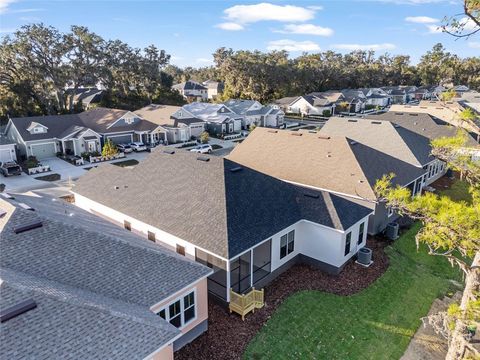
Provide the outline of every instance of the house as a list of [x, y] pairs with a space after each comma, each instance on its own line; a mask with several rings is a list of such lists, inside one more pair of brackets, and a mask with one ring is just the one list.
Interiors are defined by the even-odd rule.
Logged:
[[445, 174], [447, 170], [445, 163], [431, 155], [431, 151], [430, 138], [418, 132], [389, 121], [384, 121], [371, 115], [371, 119], [331, 118], [321, 129], [320, 134], [338, 136], [344, 136], [383, 153], [412, 165], [420, 169], [424, 169], [425, 173], [421, 182], [417, 184], [420, 190], [424, 187], [430, 184]]
[[365, 97], [365, 105], [370, 108], [375, 107], [385, 107], [389, 105], [390, 101], [390, 97], [388, 93], [381, 88], [361, 88], [356, 90], [360, 91]]
[[404, 104], [408, 102], [408, 98], [406, 89], [396, 86], [389, 86], [387, 87], [382, 87], [382, 88], [391, 99], [391, 103], [396, 104]]
[[172, 90], [178, 91], [184, 98], [191, 102], [194, 101], [204, 101], [208, 99], [208, 88], [203, 85], [199, 83], [192, 80], [188, 80], [188, 81], [173, 85]]
[[207, 97], [209, 100], [213, 100], [217, 99], [219, 95], [223, 94], [224, 84], [220, 82], [212, 80], [208, 80], [202, 83], [202, 84], [207, 90]]
[[242, 117], [233, 112], [233, 111], [223, 104], [218, 104], [195, 102], [197, 103], [191, 103], [183, 106], [172, 114], [172, 118], [181, 121], [186, 121], [186, 118], [195, 123], [199, 123], [203, 121], [205, 124], [205, 130], [212, 134], [216, 135], [231, 134], [240, 131], [242, 128]]
[[23, 157], [34, 156], [40, 159], [53, 157], [60, 152], [65, 154], [80, 155], [85, 152], [100, 152], [103, 145], [108, 139], [117, 144], [138, 141], [153, 144], [166, 141], [166, 131], [162, 127], [141, 118], [130, 111], [104, 108], [96, 108], [77, 114], [40, 116], [15, 118], [9, 119], [6, 130], [6, 137], [17, 144], [19, 154]]
[[[363, 92], [357, 90], [349, 89], [340, 90], [343, 96], [343, 98], [339, 104], [347, 104], [347, 112], [351, 113], [352, 112], [356, 113], [360, 112], [365, 109], [367, 99]], [[343, 108], [342, 111], [346, 111]]]
[[73, 103], [75, 104], [82, 103], [82, 108], [86, 110], [90, 109], [100, 102], [104, 93], [104, 90], [99, 89], [96, 87], [91, 87], [83, 88], [84, 87], [76, 89], [72, 88], [66, 89], [66, 93], [68, 97], [73, 96]]
[[193, 138], [200, 138], [201, 133], [205, 131], [206, 124], [203, 120], [193, 117], [172, 118], [172, 115], [179, 111], [182, 108], [178, 106], [151, 104], [133, 112], [143, 119], [147, 120], [165, 129], [167, 137], [167, 143], [174, 143], [187, 141]]
[[344, 136], [328, 136], [312, 131], [287, 131], [281, 130], [275, 131], [262, 128], [257, 128], [240, 144], [236, 146], [227, 158], [238, 163], [290, 183], [344, 196], [370, 208], [374, 213], [369, 220], [368, 232], [374, 234], [383, 231], [388, 223], [394, 220], [398, 216], [386, 208], [384, 203], [378, 200], [374, 190], [375, 182], [386, 174], [394, 173], [398, 175], [393, 180], [393, 184], [409, 188], [413, 194], [420, 193], [423, 177], [426, 171], [420, 167], [416, 166]]
[[286, 114], [291, 113], [290, 104], [299, 98], [297, 97], [299, 96], [293, 96], [289, 97], [286, 97], [278, 99], [273, 102], [273, 104], [277, 106]]
[[17, 160], [16, 151], [16, 146], [14, 142], [6, 137], [5, 135], [1, 134], [0, 135], [0, 162], [4, 162], [15, 161]]
[[[78, 180], [73, 190], [76, 205], [86, 210], [97, 214], [146, 237], [154, 233], [156, 241], [214, 269], [214, 274], [209, 277], [208, 286], [210, 294], [223, 302], [229, 302], [229, 288], [241, 294], [252, 287], [261, 288], [294, 263], [301, 261], [317, 266], [331, 273], [338, 273], [349, 259], [366, 243], [366, 222], [372, 210], [342, 196], [283, 182], [222, 157], [195, 154], [183, 151], [154, 151], [132, 171], [109, 164], [93, 169]], [[267, 132], [276, 130], [257, 128]]]
[[417, 88], [414, 94], [414, 99], [418, 101], [430, 99], [432, 97], [432, 93], [430, 92], [430, 88], [426, 86], [422, 86]]
[[442, 121], [456, 127], [464, 128], [466, 130], [480, 143], [480, 122], [475, 121], [471, 122], [465, 122], [460, 119], [460, 114], [463, 109], [461, 103], [454, 101], [445, 102], [437, 101], [420, 101], [419, 105], [392, 105], [389, 110], [391, 112], [397, 112], [422, 113], [431, 115], [434, 119]]
[[260, 102], [253, 100], [235, 99], [231, 99], [223, 103], [225, 106], [242, 119], [242, 129], [248, 129], [252, 124], [267, 127], [278, 127], [283, 125], [284, 121], [284, 112], [277, 106], [270, 106], [272, 105], [263, 106]]
[[[0, 305], [2, 316], [0, 327], [1, 357], [7, 359], [75, 358], [92, 359], [173, 359], [173, 352], [190, 342], [208, 329], [207, 277], [213, 272], [208, 268], [197, 263], [61, 200], [31, 193], [27, 195], [15, 195], [15, 199], [0, 200], [3, 215], [0, 219], [0, 275], [2, 279]], [[4, 322], [6, 313], [12, 316]]]
[[289, 104], [287, 108], [287, 112], [295, 114], [299, 114], [303, 116], [317, 115], [322, 116], [328, 116], [333, 114], [335, 110], [335, 102], [333, 102], [324, 97], [312, 95], [304, 95], [296, 98]]

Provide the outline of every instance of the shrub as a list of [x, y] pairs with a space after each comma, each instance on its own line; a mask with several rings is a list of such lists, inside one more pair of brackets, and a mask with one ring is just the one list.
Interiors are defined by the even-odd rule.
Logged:
[[27, 160], [25, 161], [25, 165], [27, 168], [28, 169], [37, 167], [39, 164], [39, 162], [35, 156], [29, 156]]
[[201, 133], [200, 138], [200, 142], [203, 144], [208, 143], [209, 139], [209, 133], [205, 131]]
[[323, 110], [322, 115], [325, 117], [330, 117], [331, 115], [331, 111], [329, 110]]
[[111, 157], [117, 155], [118, 151], [118, 150], [114, 143], [109, 139], [108, 138], [104, 145], [102, 151], [102, 156], [109, 157]]

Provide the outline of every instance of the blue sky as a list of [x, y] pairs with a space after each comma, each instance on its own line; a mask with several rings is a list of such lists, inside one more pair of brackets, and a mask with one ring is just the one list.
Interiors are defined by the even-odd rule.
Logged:
[[297, 56], [303, 51], [334, 50], [345, 53], [357, 48], [374, 49], [379, 53], [404, 54], [410, 55], [414, 63], [437, 42], [442, 42], [448, 50], [461, 56], [480, 56], [480, 35], [467, 39], [454, 40], [450, 35], [440, 33], [436, 30], [444, 16], [460, 13], [462, 8], [460, 0], [402, 0], [336, 1], [271, 1], [267, 2], [255, 1], [145, 0], [132, 1], [126, 0], [66, 1], [0, 0], [0, 35], [4, 36], [22, 25], [40, 21], [66, 32], [71, 24], [86, 26], [106, 39], [118, 38], [136, 47], [144, 47], [152, 43], [172, 54], [172, 63], [181, 66], [203, 66], [211, 64], [213, 51], [220, 47], [266, 51], [270, 49], [285, 49], [290, 51], [291, 56]]

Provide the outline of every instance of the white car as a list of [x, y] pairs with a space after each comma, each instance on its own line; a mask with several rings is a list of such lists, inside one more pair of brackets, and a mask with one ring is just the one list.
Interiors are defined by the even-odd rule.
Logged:
[[131, 153], [133, 151], [132, 147], [128, 144], [119, 144], [118, 143], [117, 148], [120, 152], [127, 153]]
[[133, 150], [134, 151], [138, 152], [139, 151], [146, 151], [147, 149], [146, 145], [144, 143], [140, 142], [134, 142], [130, 144], [130, 145]]
[[199, 145], [189, 151], [197, 153], [199, 153], [203, 154], [210, 153], [213, 151], [212, 146], [208, 144], [202, 144], [204, 145]]

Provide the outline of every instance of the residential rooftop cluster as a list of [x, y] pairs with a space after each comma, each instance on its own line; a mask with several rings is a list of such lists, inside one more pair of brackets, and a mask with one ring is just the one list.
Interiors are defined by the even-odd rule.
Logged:
[[[415, 197], [448, 172], [446, 164], [432, 155], [431, 140], [454, 135], [460, 130], [466, 134], [465, 148], [479, 156], [478, 125], [473, 122], [465, 126], [458, 120], [458, 113], [467, 107], [477, 112], [478, 94], [467, 90], [447, 103], [425, 95], [443, 91], [438, 88], [386, 87], [313, 93], [264, 104], [251, 100], [233, 99], [217, 103], [194, 101], [181, 107], [153, 104], [134, 111], [98, 108], [71, 115], [10, 118], [0, 146], [2, 161], [27, 161], [31, 156], [44, 161], [57, 156], [90, 154], [90, 161], [111, 141], [121, 146], [132, 143], [146, 144], [150, 152], [134, 166], [117, 166], [105, 157], [105, 163], [94, 165], [74, 182], [71, 191], [73, 204], [38, 191], [16, 194], [4, 191], [0, 200], [1, 356], [9, 359], [32, 358], [66, 358], [173, 359], [176, 352], [208, 330], [208, 301], [230, 308], [235, 298], [266, 286], [294, 264], [305, 263], [337, 276], [366, 245], [367, 236], [381, 233], [400, 217], [374, 193], [375, 181], [394, 172], [393, 184], [407, 188]], [[188, 151], [205, 132], [219, 143], [232, 145], [227, 156]], [[175, 86], [186, 98], [210, 98], [210, 89], [221, 92], [220, 84], [213, 82], [200, 84], [190, 81]]]

